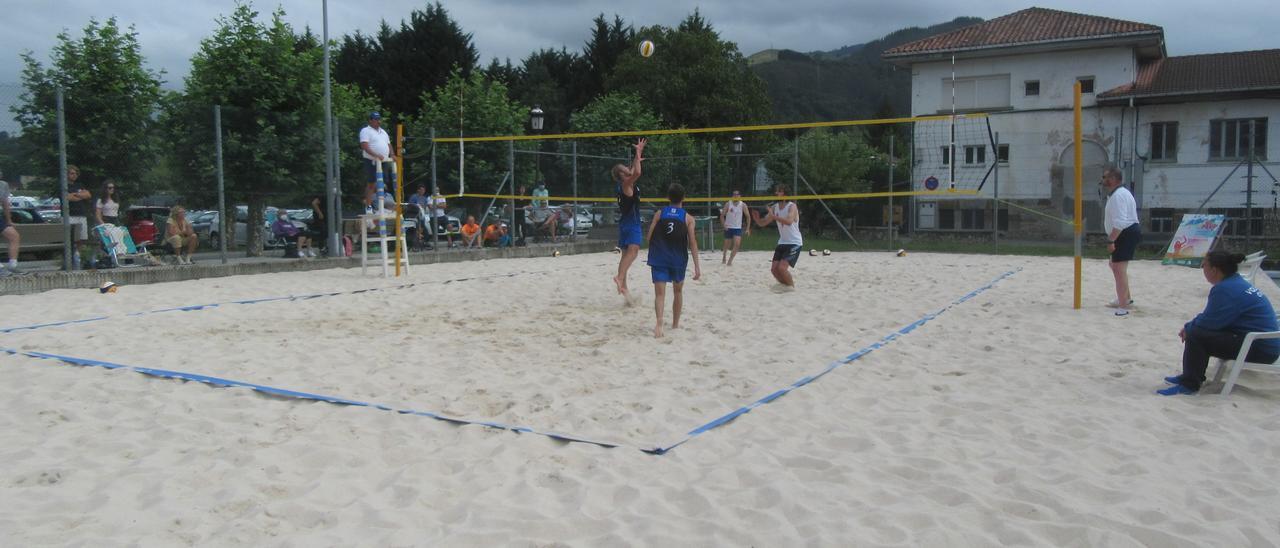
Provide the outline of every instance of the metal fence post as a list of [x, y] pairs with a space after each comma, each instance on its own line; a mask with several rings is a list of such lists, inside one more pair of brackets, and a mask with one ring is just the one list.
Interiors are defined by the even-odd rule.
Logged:
[[60, 198], [61, 215], [63, 224], [64, 241], [63, 250], [63, 271], [72, 271], [73, 253], [72, 233], [69, 216], [67, 166], [65, 114], [63, 89], [59, 85], [56, 89], [56, 111], [58, 135]]
[[224, 182], [222, 137], [220, 105], [214, 105], [215, 150], [215, 168], [218, 196], [219, 224], [219, 246], [222, 264], [228, 263], [226, 233], [228, 224], [225, 203], [225, 187]]

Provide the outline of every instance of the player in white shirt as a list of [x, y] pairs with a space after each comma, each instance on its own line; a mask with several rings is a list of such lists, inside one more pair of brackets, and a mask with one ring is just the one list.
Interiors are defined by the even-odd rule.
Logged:
[[1127, 265], [1134, 257], [1141, 235], [1136, 202], [1130, 191], [1123, 185], [1121, 171], [1111, 166], [1104, 171], [1101, 184], [1109, 193], [1105, 208], [1104, 229], [1108, 237], [1108, 250], [1111, 254], [1109, 265], [1114, 276], [1117, 299], [1108, 305], [1117, 309], [1115, 315], [1125, 316], [1133, 302], [1127, 274]]
[[390, 198], [384, 205], [387, 209], [394, 209], [395, 167], [390, 138], [386, 131], [381, 128], [381, 114], [375, 111], [370, 114], [368, 125], [360, 130], [359, 136], [362, 153], [362, 163], [366, 176], [367, 185], [365, 195], [366, 212], [371, 212], [375, 193], [376, 173], [375, 162], [382, 162], [383, 168], [385, 191]]
[[[741, 192], [735, 189], [732, 194], [732, 199], [721, 208], [720, 220], [724, 230], [724, 245], [722, 253], [722, 264], [731, 265], [739, 250], [744, 229], [743, 220], [747, 213], [747, 206], [741, 199]], [[750, 237], [750, 221], [745, 226], [746, 235]], [[732, 252], [730, 255], [730, 245], [732, 245]]]
[[803, 245], [803, 240], [799, 226], [799, 211], [795, 202], [786, 200], [786, 188], [779, 183], [774, 190], [779, 201], [769, 206], [768, 214], [762, 219], [757, 211], [751, 210], [751, 216], [758, 226], [764, 227], [773, 222], [778, 222], [779, 238], [771, 264], [771, 272], [777, 281], [787, 288], [794, 288], [794, 280], [789, 270], [796, 265]]

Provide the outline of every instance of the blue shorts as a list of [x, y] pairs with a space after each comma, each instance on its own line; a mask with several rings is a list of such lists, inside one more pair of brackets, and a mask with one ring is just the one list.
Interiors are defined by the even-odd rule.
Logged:
[[619, 235], [618, 246], [624, 250], [630, 245], [634, 245], [638, 246], [642, 245], [643, 240], [641, 228], [639, 224], [630, 225], [630, 224], [619, 225]]
[[685, 280], [686, 268], [676, 268], [657, 266], [651, 266], [652, 280], [655, 283], [681, 283]]
[[784, 244], [776, 246], [772, 261], [776, 262], [785, 260], [791, 267], [795, 267], [801, 252], [802, 245]]
[[743, 232], [742, 228], [726, 228], [724, 231], [724, 239], [728, 240], [737, 237], [741, 237]]

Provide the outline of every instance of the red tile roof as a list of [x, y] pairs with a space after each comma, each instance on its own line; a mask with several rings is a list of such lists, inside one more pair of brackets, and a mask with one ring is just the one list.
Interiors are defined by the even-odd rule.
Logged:
[[1098, 99], [1197, 94], [1232, 91], [1280, 90], [1280, 49], [1263, 50], [1169, 57], [1142, 64], [1139, 68], [1136, 81], [1099, 94]]
[[1043, 42], [1055, 42], [1143, 34], [1163, 35], [1163, 28], [1154, 25], [1048, 9], [1033, 7], [988, 21], [901, 45], [885, 51], [883, 57], [897, 57], [921, 54], [931, 54]]

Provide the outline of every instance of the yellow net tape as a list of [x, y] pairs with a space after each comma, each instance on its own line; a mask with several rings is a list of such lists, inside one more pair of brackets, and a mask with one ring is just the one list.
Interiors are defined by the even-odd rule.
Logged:
[[[909, 191], [852, 193], [787, 196], [785, 200], [796, 201], [830, 199], [845, 199], [917, 196], [971, 196], [979, 194], [974, 190], [944, 190], [940, 191]], [[525, 201], [594, 202], [614, 202], [617, 197], [565, 197], [557, 196], [537, 197], [502, 194], [477, 194], [467, 193], [450, 197], [459, 197]], [[727, 196], [723, 197], [687, 197], [683, 203], [725, 202], [733, 198]], [[779, 200], [774, 194], [766, 196], [744, 196], [737, 199], [746, 202], [770, 202]], [[663, 197], [641, 198], [641, 202], [658, 203], [667, 203], [667, 199]]]
[[703, 128], [688, 128], [661, 130], [647, 130], [589, 133], [574, 133], [543, 135], [520, 135], [469, 137], [437, 137], [434, 142], [441, 143], [513, 141], [618, 137], [658, 135], [693, 134], [732, 132], [745, 132], [830, 127], [841, 127], [944, 120], [955, 119], [974, 119], [987, 117], [987, 113], [972, 113], [959, 115], [940, 115], [882, 119], [817, 122]]

